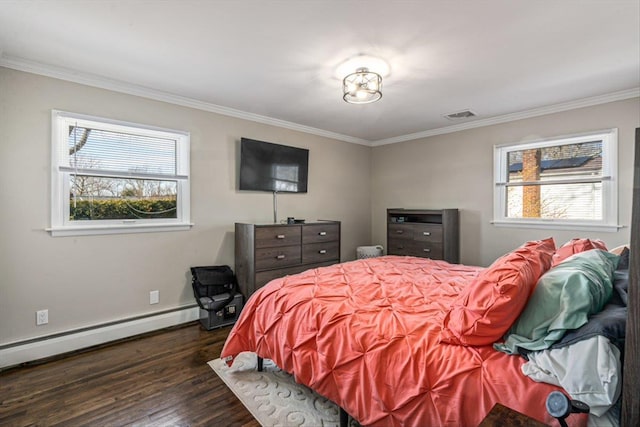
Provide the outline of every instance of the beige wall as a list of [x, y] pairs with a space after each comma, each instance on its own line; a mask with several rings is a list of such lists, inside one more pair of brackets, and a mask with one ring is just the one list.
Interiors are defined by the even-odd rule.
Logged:
[[[0, 67], [0, 286], [0, 345], [179, 307], [193, 303], [188, 268], [194, 265], [233, 264], [233, 222], [270, 222], [272, 218], [272, 194], [236, 191], [237, 141], [244, 136], [310, 149], [310, 175], [308, 195], [285, 194], [278, 196], [279, 217], [293, 216], [309, 219], [334, 219], [342, 221], [342, 260], [354, 259], [357, 245], [386, 244], [385, 212], [388, 207], [427, 208], [458, 207], [461, 211], [461, 261], [467, 264], [488, 265], [498, 256], [529, 239], [553, 236], [559, 244], [576, 235], [603, 238], [611, 247], [629, 241], [634, 127], [640, 126], [640, 102], [639, 98], [407, 142], [371, 148], [267, 125], [12, 70]], [[50, 225], [50, 128], [52, 108], [62, 110], [188, 131], [191, 135], [191, 213], [194, 226], [190, 231], [77, 237], [51, 237], [44, 229]], [[493, 201], [492, 185], [493, 145], [581, 132], [612, 127], [619, 128], [619, 223], [626, 227], [615, 233], [598, 233], [502, 228], [491, 225]], [[49, 325], [35, 327], [35, 311], [49, 309]], [[160, 290], [160, 305], [149, 305], [150, 290]]]
[[[602, 238], [610, 248], [628, 242], [630, 234], [634, 132], [640, 124], [640, 98], [627, 100], [442, 135], [401, 143], [374, 147], [372, 163], [372, 243], [386, 245], [386, 208], [457, 208], [461, 210], [461, 263], [488, 266], [495, 258], [529, 240], [552, 236], [559, 245], [576, 236]], [[493, 212], [493, 145], [511, 143], [577, 133], [606, 128], [618, 128], [619, 134], [618, 160], [619, 168], [619, 223], [625, 227], [616, 232], [585, 232], [496, 227], [491, 224]]]
[[[234, 263], [233, 222], [272, 222], [272, 195], [268, 193], [240, 192], [236, 190], [237, 141], [243, 136], [310, 149], [309, 190], [307, 194], [283, 194], [278, 196], [279, 216], [311, 219], [333, 219], [342, 221], [342, 260], [354, 259], [357, 245], [369, 244], [371, 231], [370, 168], [371, 148], [188, 108], [12, 70], [0, 67], [0, 228], [0, 345], [192, 304], [189, 266]], [[187, 131], [191, 132], [191, 213], [194, 226], [190, 231], [77, 237], [51, 237], [45, 230], [50, 224], [51, 109], [56, 109]], [[35, 327], [35, 311], [49, 309], [49, 325]], [[160, 290], [160, 305], [149, 305], [150, 290]]]

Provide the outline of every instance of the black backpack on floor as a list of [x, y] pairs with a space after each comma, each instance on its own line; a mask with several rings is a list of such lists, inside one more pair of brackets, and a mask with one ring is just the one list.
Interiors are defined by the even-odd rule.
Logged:
[[222, 309], [233, 300], [238, 291], [237, 280], [233, 270], [226, 264], [221, 266], [213, 266], [191, 267], [192, 279], [192, 287], [196, 301], [202, 309], [212, 312], [216, 312]]

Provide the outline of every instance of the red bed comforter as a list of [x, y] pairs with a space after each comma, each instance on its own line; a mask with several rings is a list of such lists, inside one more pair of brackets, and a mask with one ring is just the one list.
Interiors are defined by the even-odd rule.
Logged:
[[490, 346], [468, 347], [440, 343], [439, 338], [443, 317], [451, 302], [483, 268], [410, 257], [385, 256], [333, 265], [274, 280], [255, 293], [249, 300], [226, 342], [221, 355], [231, 363], [234, 356], [244, 351], [256, 352], [261, 357], [271, 359], [282, 369], [293, 374], [296, 380], [338, 404], [363, 425], [382, 426], [477, 426], [497, 402], [545, 422], [553, 424], [545, 408], [546, 396], [558, 387], [532, 381], [521, 372], [522, 358], [498, 352]]

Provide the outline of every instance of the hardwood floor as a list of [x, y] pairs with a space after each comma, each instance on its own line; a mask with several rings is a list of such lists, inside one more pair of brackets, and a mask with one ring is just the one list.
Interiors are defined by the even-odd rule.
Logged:
[[0, 426], [235, 426], [258, 427], [258, 423], [213, 371], [206, 362], [219, 356], [230, 327], [206, 331], [195, 322], [180, 327], [153, 333], [126, 341], [108, 345], [41, 364], [10, 369], [0, 373]]

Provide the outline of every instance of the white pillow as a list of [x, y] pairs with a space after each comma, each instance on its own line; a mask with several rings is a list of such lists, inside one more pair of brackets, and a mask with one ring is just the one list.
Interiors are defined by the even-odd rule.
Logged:
[[522, 366], [522, 372], [537, 382], [544, 382], [560, 386], [574, 399], [587, 403], [590, 407], [590, 413], [600, 417], [616, 402], [621, 390], [621, 372], [620, 353], [619, 349], [610, 343], [608, 338], [598, 335], [558, 349], [544, 350], [528, 354], [529, 361]]

